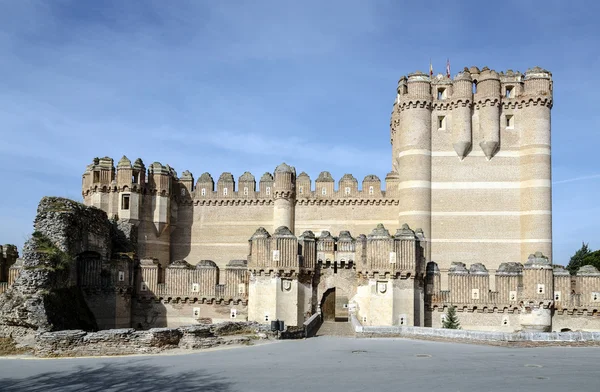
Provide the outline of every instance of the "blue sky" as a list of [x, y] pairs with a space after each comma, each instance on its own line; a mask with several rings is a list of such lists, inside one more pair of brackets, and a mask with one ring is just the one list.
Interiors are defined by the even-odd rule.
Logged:
[[197, 177], [206, 170], [215, 177], [227, 170], [237, 177], [247, 170], [258, 176], [285, 161], [315, 178], [321, 170], [329, 170], [337, 180], [348, 171], [360, 179], [371, 172], [382, 177], [390, 170], [389, 119], [398, 77], [418, 69], [426, 71], [431, 57], [436, 72], [442, 72], [449, 56], [454, 74], [467, 65], [523, 71], [538, 64], [552, 72], [554, 80], [553, 139], [553, 199], [554, 263], [564, 264], [584, 240], [594, 249], [600, 248], [600, 166], [597, 155], [600, 142], [600, 115], [597, 108], [600, 79], [600, 25], [594, 19], [600, 12], [597, 1], [412, 2], [386, 1], [162, 1], [0, 0], [0, 72], [2, 83], [0, 90], [0, 167], [4, 168], [0, 208], [0, 243], [15, 243], [20, 247], [30, 233], [37, 203], [43, 195], [57, 195], [81, 200], [81, 173], [95, 156], [142, 158], [147, 165], [156, 160], [172, 166], [179, 172], [188, 169]]

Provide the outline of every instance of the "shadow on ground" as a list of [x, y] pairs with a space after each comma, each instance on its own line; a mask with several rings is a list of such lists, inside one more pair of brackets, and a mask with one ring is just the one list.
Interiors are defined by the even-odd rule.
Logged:
[[135, 361], [135, 367], [124, 363], [114, 364], [102, 364], [95, 367], [81, 366], [73, 368], [72, 372], [67, 373], [64, 371], [43, 373], [23, 379], [17, 379], [5, 378], [0, 380], [0, 390], [5, 391], [55, 392], [84, 391], [88, 392], [103, 391], [135, 391], [139, 392], [154, 391], [160, 391], [164, 392], [194, 390], [206, 392], [215, 392], [232, 391], [232, 384], [224, 379], [195, 370], [191, 372], [179, 372], [155, 366], [149, 366], [142, 361]]

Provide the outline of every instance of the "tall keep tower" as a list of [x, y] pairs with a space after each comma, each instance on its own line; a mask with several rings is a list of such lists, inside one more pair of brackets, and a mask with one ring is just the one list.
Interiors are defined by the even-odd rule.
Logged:
[[431, 77], [418, 71], [400, 79], [391, 119], [392, 167], [400, 179], [396, 190], [399, 199], [399, 224], [407, 223], [414, 227], [422, 228], [426, 238], [431, 238], [427, 259], [437, 261], [442, 273], [442, 286], [449, 267], [454, 260], [469, 263], [485, 262], [492, 274], [501, 263], [517, 262], [538, 251], [551, 257], [551, 212], [550, 111], [552, 107], [552, 73], [538, 67], [530, 69], [524, 74], [512, 71], [498, 72], [485, 68], [466, 68], [452, 79], [442, 75]]

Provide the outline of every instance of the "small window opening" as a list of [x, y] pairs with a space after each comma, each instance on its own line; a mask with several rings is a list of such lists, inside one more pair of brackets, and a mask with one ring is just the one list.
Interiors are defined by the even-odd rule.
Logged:
[[446, 121], [445, 116], [439, 116], [438, 119], [438, 129], [444, 130], [446, 127]]
[[100, 172], [98, 171], [94, 171], [93, 174], [93, 182], [95, 183], [100, 182]]
[[334, 274], [337, 274], [338, 265], [336, 260], [333, 265]]
[[514, 129], [514, 116], [512, 115], [506, 115], [506, 128], [512, 129], [513, 127]]
[[226, 196], [228, 195], [228, 188], [223, 188], [223, 195]]
[[248, 187], [244, 187], [243, 193], [244, 195], [248, 195]]
[[374, 188], [373, 186], [369, 186], [369, 194], [372, 195], [374, 194]]
[[477, 93], [477, 81], [473, 81], [472, 88], [472, 93], [475, 94]]
[[324, 186], [322, 189], [322, 195], [326, 195], [327, 191], [326, 193], [326, 189]]
[[538, 284], [537, 287], [537, 292], [540, 294], [544, 294], [544, 285], [542, 284]]
[[303, 186], [300, 186], [299, 189], [299, 194], [303, 194]]
[[514, 96], [514, 87], [512, 86], [506, 86], [505, 97], [508, 98], [513, 98]]
[[185, 196], [186, 194], [186, 190], [187, 189], [183, 188], [181, 190], [181, 196]]
[[266, 323], [267, 322], [269, 321], [269, 315], [267, 314], [265, 314], [264, 318]]
[[266, 187], [266, 195], [270, 195], [271, 188], [270, 187]]
[[201, 189], [201, 194], [202, 196], [206, 196], [206, 189], [204, 188]]
[[508, 324], [508, 320], [506, 319], [507, 318], [503, 319], [503, 325], [507, 325]]
[[237, 310], [235, 309], [231, 309], [230, 312], [230, 318], [235, 319], [237, 316]]
[[438, 88], [437, 93], [437, 99], [439, 100], [446, 99], [446, 89], [444, 88]]
[[351, 194], [350, 193], [350, 187], [345, 187], [345, 189], [344, 193], [347, 195]]
[[198, 308], [193, 308], [193, 316], [195, 317], [199, 317], [200, 315], [200, 309]]
[[122, 202], [121, 209], [124, 210], [129, 210], [130, 208], [130, 195], [122, 195]]

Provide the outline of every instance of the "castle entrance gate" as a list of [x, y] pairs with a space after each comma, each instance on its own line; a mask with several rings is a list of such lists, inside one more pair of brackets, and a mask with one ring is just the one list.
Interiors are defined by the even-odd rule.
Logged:
[[336, 295], [335, 288], [331, 288], [324, 293], [320, 303], [321, 313], [323, 317], [323, 321], [335, 321], [335, 311]]

